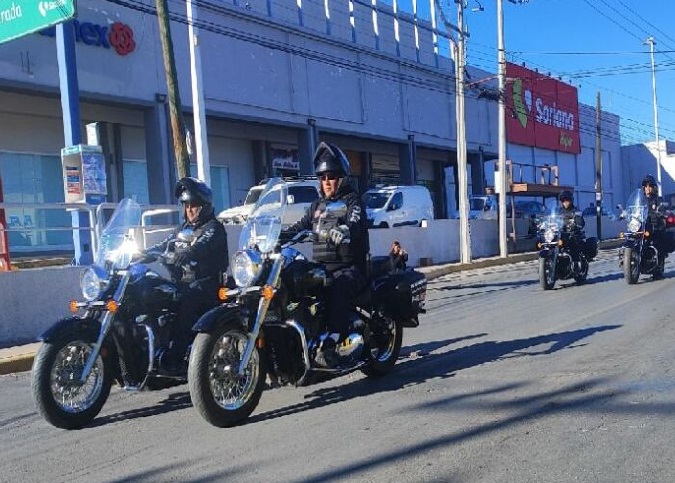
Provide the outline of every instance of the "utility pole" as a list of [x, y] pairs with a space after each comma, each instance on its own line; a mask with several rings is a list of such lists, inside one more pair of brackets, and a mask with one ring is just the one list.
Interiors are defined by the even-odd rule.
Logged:
[[167, 0], [155, 0], [159, 27], [159, 33], [162, 46], [163, 59], [167, 83], [169, 110], [177, 172], [179, 179], [190, 175], [190, 163], [186, 141], [184, 123], [182, 115], [182, 106], [179, 92], [173, 47], [171, 37]]
[[471, 251], [468, 216], [468, 191], [467, 156], [465, 114], [464, 81], [465, 59], [465, 35], [463, 18], [464, 8], [464, 0], [456, 0], [458, 7], [458, 40], [456, 47], [455, 65], [456, 69], [456, 112], [457, 134], [457, 151], [459, 204], [460, 226], [460, 255], [461, 263], [471, 263]]
[[658, 112], [656, 88], [655, 70], [654, 51], [654, 46], [656, 43], [653, 37], [651, 35], [643, 44], [650, 44], [651, 64], [652, 85], [653, 97], [654, 123], [655, 136], [657, 155], [657, 175], [658, 191], [659, 201], [662, 197], [661, 159], [661, 152], [659, 139], [658, 122]]
[[500, 257], [504, 258], [508, 256], [507, 233], [506, 204], [507, 192], [506, 155], [506, 116], [505, 95], [506, 73], [506, 64], [504, 38], [503, 0], [497, 0], [498, 53], [498, 88], [499, 92], [498, 111], [498, 169], [499, 173], [497, 191], [499, 195], [498, 217], [499, 221], [499, 235]]
[[596, 107], [596, 132], [595, 155], [596, 179], [595, 185], [596, 197], [596, 219], [597, 235], [598, 241], [602, 239], [601, 231], [602, 203], [602, 167], [601, 144], [601, 107], [600, 92], [597, 92]]
[[211, 186], [209, 152], [208, 148], [207, 131], [201, 67], [201, 59], [199, 43], [199, 35], [198, 28], [194, 25], [197, 19], [197, 9], [192, 0], [187, 0], [186, 5], [187, 9], [188, 31], [191, 65], [191, 75], [193, 110], [193, 120], [195, 132], [195, 141], [197, 164], [197, 170], [198, 178], [205, 182], [207, 185]]

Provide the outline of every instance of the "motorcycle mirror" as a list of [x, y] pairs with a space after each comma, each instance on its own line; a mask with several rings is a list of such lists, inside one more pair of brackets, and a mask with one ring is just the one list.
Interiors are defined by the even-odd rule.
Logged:
[[185, 228], [178, 233], [177, 238], [179, 241], [187, 243], [191, 243], [194, 239], [195, 238], [194, 234], [194, 230], [191, 228]]
[[295, 203], [294, 195], [289, 194], [286, 198], [286, 201], [288, 205], [291, 205]]
[[327, 218], [341, 218], [347, 215], [347, 205], [342, 201], [332, 201], [326, 205], [325, 214]]

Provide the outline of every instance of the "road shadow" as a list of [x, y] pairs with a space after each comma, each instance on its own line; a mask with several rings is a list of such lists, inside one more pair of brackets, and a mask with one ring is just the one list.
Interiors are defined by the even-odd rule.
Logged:
[[[362, 378], [349, 383], [332, 387], [320, 388], [306, 395], [304, 402], [254, 415], [246, 420], [242, 424], [254, 424], [276, 418], [323, 407], [376, 393], [391, 392], [407, 387], [414, 387], [432, 379], [446, 379], [454, 376], [458, 371], [513, 357], [540, 356], [551, 354], [564, 349], [570, 349], [584, 345], [580, 341], [600, 332], [617, 329], [621, 325], [607, 325], [548, 334], [524, 339], [504, 341], [484, 341], [444, 352], [434, 352], [456, 343], [457, 339], [451, 339], [416, 345], [415, 350], [429, 355], [409, 358], [398, 362], [391, 374], [381, 378]], [[407, 349], [403, 352], [414, 353]], [[536, 348], [544, 345], [548, 347]]]
[[534, 279], [530, 280], [511, 281], [475, 283], [465, 284], [461, 283], [453, 285], [435, 288], [435, 290], [442, 291], [465, 289], [476, 289], [496, 287], [515, 288], [526, 286], [538, 283], [538, 281]]
[[187, 391], [169, 393], [166, 398], [158, 403], [147, 407], [139, 408], [99, 417], [95, 419], [84, 428], [93, 428], [115, 423], [121, 421], [130, 420], [154, 416], [184, 409], [192, 406], [189, 391]]

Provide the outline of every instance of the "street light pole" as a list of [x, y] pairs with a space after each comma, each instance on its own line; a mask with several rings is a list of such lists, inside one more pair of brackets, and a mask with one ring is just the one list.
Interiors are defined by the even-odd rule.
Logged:
[[468, 202], [467, 150], [466, 141], [465, 110], [464, 85], [465, 55], [464, 45], [465, 37], [463, 17], [464, 7], [464, 0], [456, 0], [458, 7], [458, 28], [459, 32], [455, 58], [456, 74], [456, 112], [457, 134], [457, 151], [459, 204], [460, 226], [460, 263], [471, 263], [471, 251], [468, 216], [469, 215]]
[[207, 135], [207, 128], [204, 101], [201, 62], [198, 29], [195, 25], [197, 18], [197, 10], [192, 0], [186, 0], [188, 27], [188, 33], [190, 52], [191, 78], [193, 107], [193, 120], [195, 132], [195, 141], [198, 178], [205, 182], [209, 186], [211, 186], [210, 165]]
[[506, 163], [506, 117], [505, 95], [506, 73], [506, 65], [504, 39], [503, 4], [503, 0], [497, 0], [498, 53], [498, 87], [499, 91], [498, 112], [498, 169], [499, 173], [497, 191], [499, 194], [499, 211], [498, 215], [499, 221], [499, 235], [500, 257], [505, 258], [508, 254], [506, 208], [507, 186]]
[[661, 160], [661, 152], [659, 140], [658, 121], [658, 111], [657, 102], [654, 55], [654, 46], [656, 43], [653, 37], [650, 36], [643, 44], [650, 44], [651, 67], [653, 99], [654, 121], [654, 126], [657, 156], [657, 172], [658, 194], [660, 200], [662, 196]]

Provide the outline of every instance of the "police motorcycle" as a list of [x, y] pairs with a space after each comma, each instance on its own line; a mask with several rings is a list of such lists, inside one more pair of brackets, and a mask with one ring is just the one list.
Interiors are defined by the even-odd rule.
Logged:
[[[538, 234], [539, 262], [538, 269], [540, 285], [545, 291], [553, 288], [557, 280], [564, 280], [573, 278], [577, 284], [583, 284], [587, 279], [589, 268], [589, 263], [597, 254], [597, 239], [593, 237], [586, 240], [582, 232], [576, 236], [573, 232], [573, 219], [566, 222], [558, 206], [552, 208], [547, 216], [543, 218], [538, 227]], [[578, 243], [578, 260], [574, 261], [571, 253], [572, 243]]]
[[[192, 230], [182, 231], [163, 253], [146, 253], [138, 263], [132, 263], [132, 259], [139, 254], [135, 234], [141, 222], [141, 207], [134, 200], [124, 199], [119, 204], [102, 232], [94, 263], [81, 274], [82, 302], [71, 301], [70, 308], [76, 315], [60, 320], [40, 335], [41, 345], [34, 360], [32, 371], [32, 393], [38, 411], [44, 419], [54, 426], [65, 429], [81, 428], [95, 418], [108, 398], [113, 382], [117, 382], [127, 391], [139, 391], [145, 388], [165, 387], [167, 383], [184, 382], [187, 375], [162, 376], [162, 356], [171, 344], [172, 322], [176, 317], [180, 296], [178, 287], [168, 274], [161, 275], [163, 267], [171, 270], [171, 247], [178, 241], [191, 242]], [[156, 267], [147, 265], [154, 261], [160, 262]]]
[[653, 279], [658, 279], [662, 277], [664, 272], [667, 253], [660, 253], [654, 242], [654, 233], [650, 232], [647, 225], [649, 210], [647, 198], [642, 189], [637, 189], [631, 195], [621, 216], [627, 220], [626, 231], [620, 235], [624, 240], [623, 245], [619, 253], [619, 264], [623, 271], [624, 278], [628, 284], [636, 284], [641, 274], [651, 274]]
[[[388, 257], [374, 257], [370, 262], [371, 286], [355, 300], [350, 314], [349, 335], [336, 347], [340, 362], [334, 369], [321, 366], [314, 360], [326, 333], [327, 311], [323, 296], [332, 279], [323, 265], [312, 261], [301, 252], [303, 242], [326, 239], [328, 232], [348, 210], [343, 202], [329, 203], [319, 223], [318, 232], [302, 231], [285, 243], [282, 239], [281, 216], [276, 215], [278, 206], [294, 202], [281, 186], [282, 193], [276, 207], [256, 207], [241, 232], [238, 252], [234, 255], [231, 265], [236, 287], [223, 293], [224, 302], [201, 317], [194, 328], [198, 333], [193, 343], [188, 370], [188, 384], [193, 405], [207, 422], [218, 427], [230, 427], [247, 418], [258, 405], [267, 375], [279, 384], [300, 386], [359, 370], [369, 376], [381, 376], [392, 370], [401, 349], [403, 327], [418, 327], [418, 314], [423, 313], [427, 281], [423, 274], [410, 270], [396, 274], [390, 273]], [[270, 180], [266, 191], [278, 182]]]

